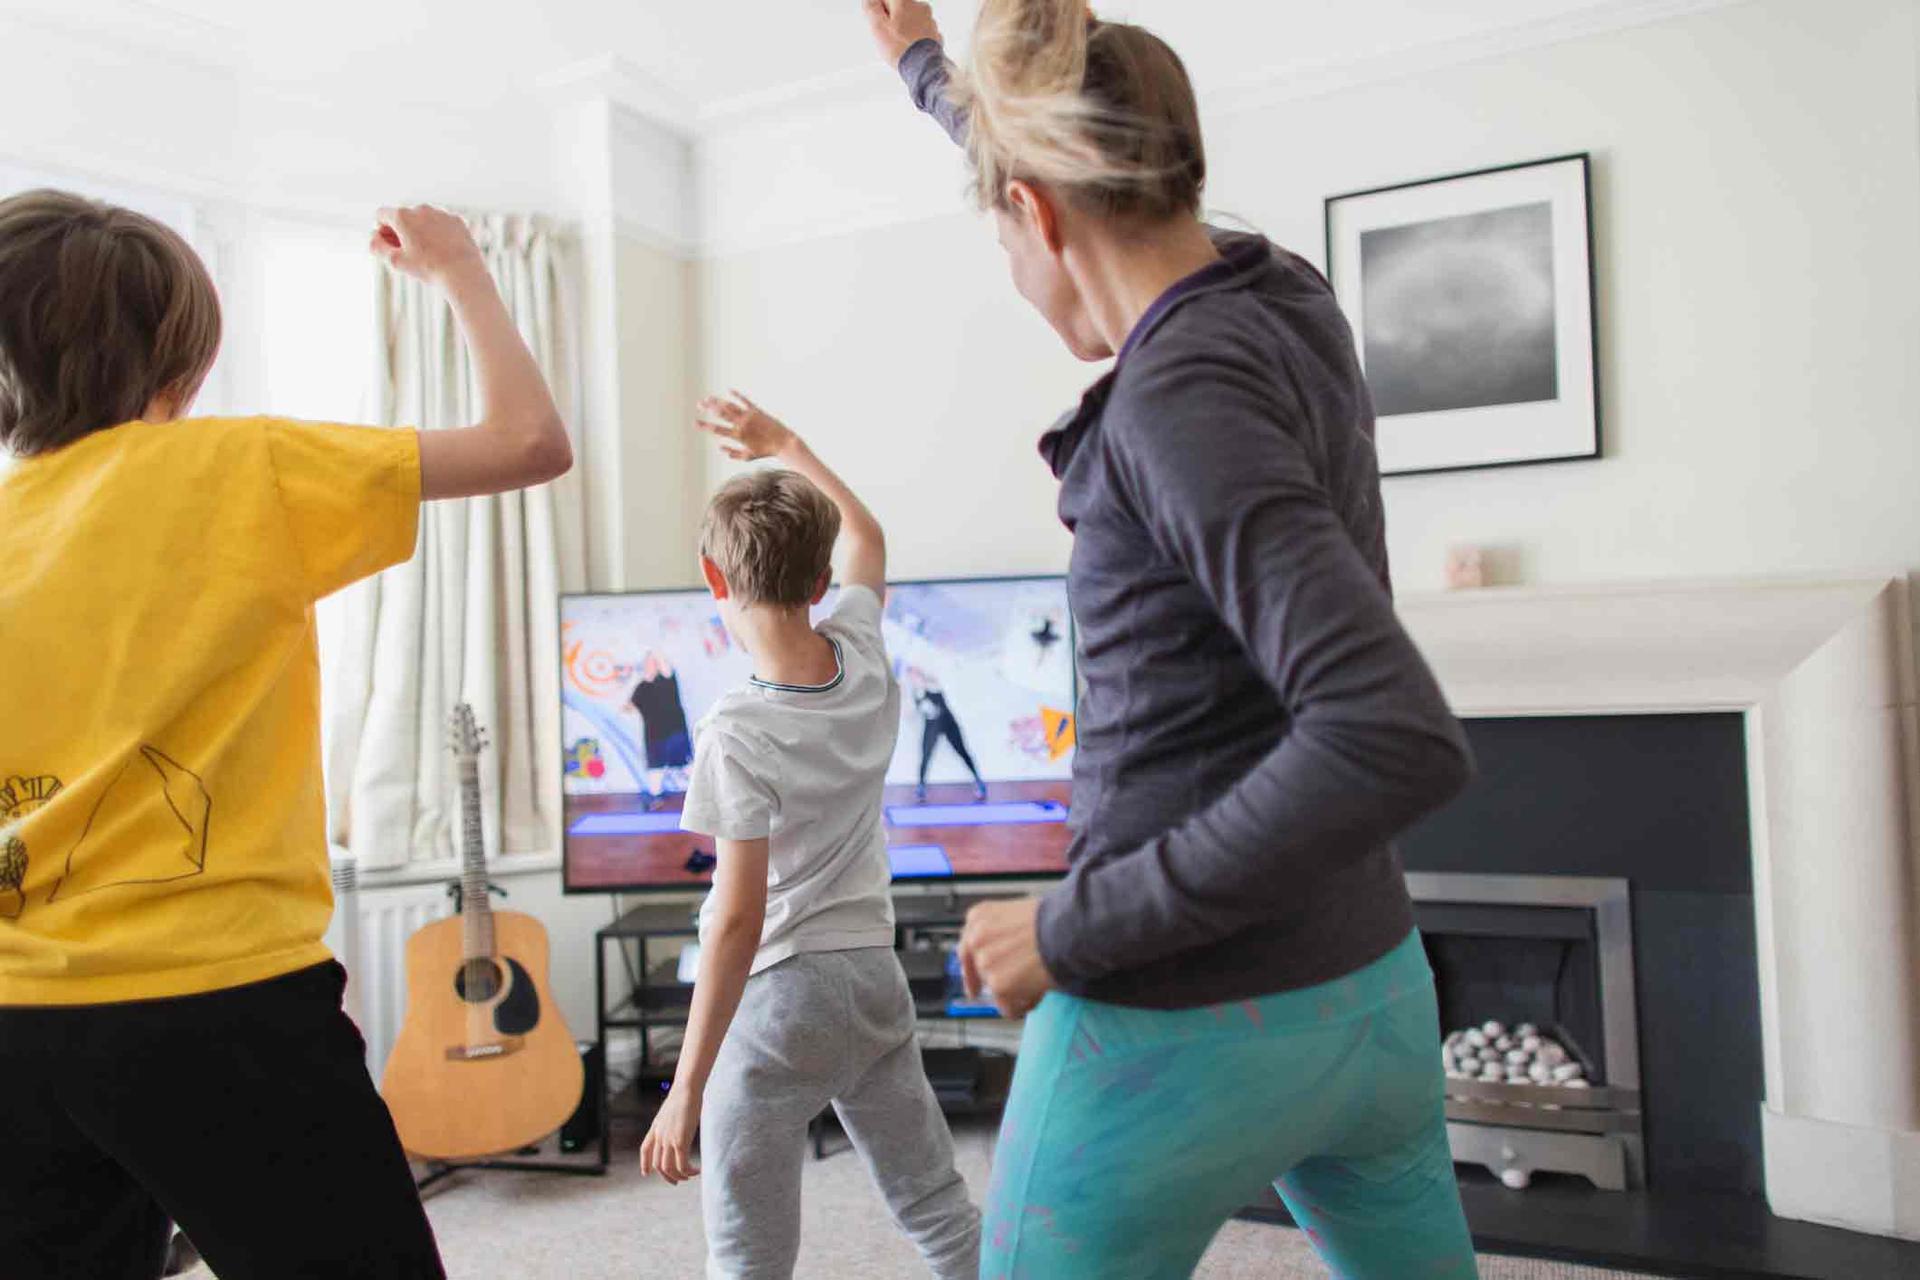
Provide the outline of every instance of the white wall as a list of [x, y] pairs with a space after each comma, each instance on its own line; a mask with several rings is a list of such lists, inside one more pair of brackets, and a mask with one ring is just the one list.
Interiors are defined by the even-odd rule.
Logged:
[[[1331, 193], [1579, 150], [1595, 152], [1607, 459], [1596, 463], [1387, 481], [1390, 540], [1402, 588], [1437, 587], [1449, 543], [1507, 546], [1527, 581], [1557, 582], [1920, 567], [1920, 120], [1915, 6], [1908, 0], [1758, 0], [1295, 100], [1280, 86], [1209, 107], [1213, 203], [1319, 261], [1323, 197]], [[899, 164], [901, 98], [883, 123], [862, 128], [877, 106], [817, 111], [812, 134], [781, 125], [778, 148], [815, 162], [803, 189], [821, 198], [812, 222], [860, 229], [795, 243], [806, 217], [784, 206], [754, 225], [727, 224], [704, 280], [705, 382], [753, 386], [863, 482], [892, 529], [903, 571], [922, 574], [1060, 567], [1066, 543], [1050, 524], [1051, 484], [1030, 452], [1034, 435], [1098, 372], [1074, 365], [1011, 292], [987, 222], [958, 212], [959, 183], [917, 157]], [[729, 137], [708, 162], [755, 150]], [[745, 181], [735, 172], [706, 175], [710, 191]], [[945, 145], [923, 120], [916, 147]], [[873, 227], [875, 207], [909, 220]]]
[[1920, 563], [1920, 509], [1909, 488], [1920, 472], [1920, 363], [1910, 358], [1920, 334], [1920, 144], [1915, 115], [1914, 8], [1901, 0], [1771, 1], [1234, 119], [1215, 131], [1216, 199], [1292, 243], [1318, 247], [1320, 211], [1302, 196], [1572, 150], [1595, 151], [1606, 461], [1592, 465], [1389, 482], [1390, 543], [1405, 584], [1436, 585], [1448, 541], [1516, 543], [1533, 579], [1555, 581], [1913, 566]]
[[698, 337], [694, 315], [695, 264], [686, 257], [624, 233], [617, 238], [618, 325], [622, 376], [620, 419], [626, 453], [620, 499], [625, 523], [624, 585], [633, 588], [680, 587], [696, 582], [694, 543], [697, 505], [704, 479], [699, 443], [693, 430], [692, 374]]
[[[1057, 414], [1074, 403], [1090, 372], [1066, 356], [1043, 321], [1013, 298], [1000, 254], [986, 223], [955, 216], [709, 262], [702, 296], [706, 387], [739, 387], [806, 435], [886, 521], [895, 577], [1056, 571], [1064, 565], [1069, 541], [1053, 513], [1055, 485], [1034, 450], [1039, 436]], [[725, 466], [715, 455], [716, 478]]]
[[215, 65], [187, 57], [170, 57], [80, 31], [0, 14], [0, 49], [4, 49], [6, 74], [0, 77], [0, 115], [10, 126], [0, 138], [0, 156], [27, 166], [95, 174], [131, 186], [180, 189], [207, 185], [238, 168], [239, 87], [233, 74]]

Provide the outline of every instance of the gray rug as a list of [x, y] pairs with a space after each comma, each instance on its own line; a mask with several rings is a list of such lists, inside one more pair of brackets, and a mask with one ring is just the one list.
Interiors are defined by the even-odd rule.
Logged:
[[[617, 1145], [614, 1171], [604, 1179], [494, 1172], [464, 1173], [429, 1192], [428, 1205], [452, 1280], [700, 1280], [704, 1258], [698, 1186], [673, 1187], [637, 1177], [637, 1139]], [[893, 1227], [857, 1156], [847, 1153], [808, 1166], [802, 1256], [795, 1280], [895, 1280], [926, 1275], [911, 1245]], [[1328, 1274], [1300, 1233], [1270, 1225], [1229, 1223], [1196, 1275], [1207, 1280], [1325, 1280]], [[1645, 1280], [1620, 1273], [1535, 1261], [1487, 1257], [1482, 1262], [1482, 1280]], [[961, 1165], [978, 1198], [986, 1183], [992, 1128], [967, 1125], [958, 1131]]]

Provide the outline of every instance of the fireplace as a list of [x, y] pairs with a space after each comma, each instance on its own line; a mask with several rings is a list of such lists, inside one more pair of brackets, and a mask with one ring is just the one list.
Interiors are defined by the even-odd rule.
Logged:
[[1645, 1173], [1630, 887], [1626, 880], [1582, 877], [1415, 873], [1409, 877], [1418, 922], [1435, 973], [1443, 1028], [1454, 1029], [1445, 1052], [1448, 1130], [1456, 1162], [1482, 1165], [1513, 1189], [1525, 1189], [1536, 1172], [1577, 1173], [1603, 1189], [1622, 1191], [1644, 1185]]
[[[1480, 786], [1402, 847], [1410, 872], [1597, 875], [1630, 881], [1648, 1194], [1688, 1178], [1759, 1190], [1779, 1217], [1920, 1241], [1920, 983], [1920, 672], [1914, 663], [1914, 619], [1904, 578], [1473, 591], [1403, 599], [1400, 612], [1477, 739], [1558, 719], [1586, 740], [1559, 764], [1591, 770], [1594, 742], [1611, 739], [1633, 780], [1579, 790], [1576, 808], [1550, 788], [1508, 787], [1494, 803]], [[1672, 726], [1718, 739], [1727, 750], [1640, 750], [1634, 735]], [[1873, 1052], [1833, 1053], [1833, 1028], [1875, 1027]], [[1517, 746], [1523, 767], [1539, 757], [1538, 745]], [[1622, 831], [1612, 819], [1638, 813], [1644, 820]]]

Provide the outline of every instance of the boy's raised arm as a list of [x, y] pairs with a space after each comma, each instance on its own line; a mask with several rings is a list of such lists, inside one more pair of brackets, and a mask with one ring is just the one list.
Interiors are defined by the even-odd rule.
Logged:
[[835, 472], [825, 465], [801, 437], [736, 390], [727, 397], [708, 397], [700, 402], [698, 427], [720, 439], [722, 451], [736, 462], [775, 458], [813, 483], [837, 506], [843, 518], [840, 541], [841, 583], [866, 587], [884, 600], [887, 565], [885, 532], [876, 517]]
[[543, 375], [506, 308], [466, 224], [455, 215], [427, 206], [382, 209], [371, 250], [396, 270], [444, 290], [465, 337], [481, 385], [482, 420], [470, 427], [420, 433], [422, 497], [428, 499], [458, 498], [506, 492], [553, 480], [571, 468], [573, 457], [570, 439]]

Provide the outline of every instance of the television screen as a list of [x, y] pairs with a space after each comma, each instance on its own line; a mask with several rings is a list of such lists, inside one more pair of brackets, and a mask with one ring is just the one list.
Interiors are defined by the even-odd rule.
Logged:
[[[1059, 577], [902, 583], [889, 588], [883, 629], [902, 694], [901, 724], [883, 803], [890, 853], [896, 880], [1024, 877], [1066, 871], [1075, 696], [1074, 645], [1064, 583]], [[749, 679], [753, 663], [728, 633], [712, 600], [703, 590], [567, 597], [562, 604], [563, 777], [566, 887], [570, 892], [624, 892], [705, 887], [711, 880], [713, 841], [680, 830], [679, 819], [699, 721], [722, 694]]]

